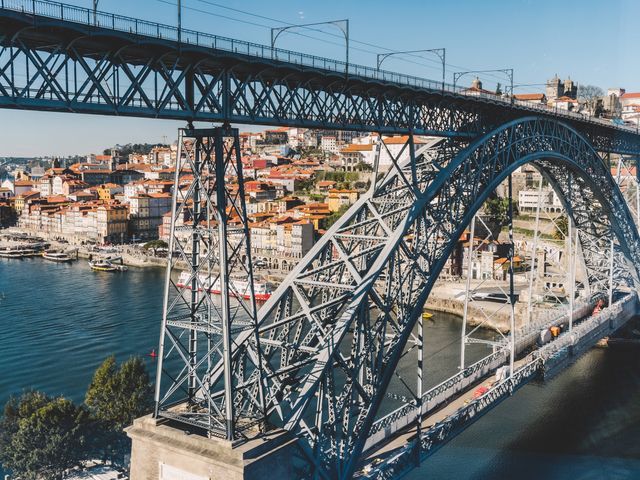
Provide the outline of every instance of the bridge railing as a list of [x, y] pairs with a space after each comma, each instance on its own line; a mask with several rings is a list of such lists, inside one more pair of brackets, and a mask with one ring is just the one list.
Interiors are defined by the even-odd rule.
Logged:
[[[421, 404], [421, 410], [423, 415], [444, 402], [454, 394], [465, 388], [501, 365], [507, 358], [507, 350], [501, 349], [485, 357], [433, 387], [423, 394]], [[418, 412], [415, 401], [404, 405], [382, 417], [372, 425], [365, 449], [376, 444], [415, 421]]]
[[[485, 357], [433, 387], [423, 394], [421, 403], [423, 415], [439, 405], [468, 386], [496, 369], [506, 361], [509, 345], [508, 340], [503, 340], [501, 347], [495, 352]], [[415, 421], [417, 410], [415, 401], [409, 401], [373, 423], [367, 443], [367, 447], [374, 445]], [[535, 342], [541, 330], [556, 325], [568, 322], [568, 312], [556, 309], [550, 309], [545, 312], [541, 312], [535, 320], [518, 328], [516, 335], [516, 352], [521, 352]], [[593, 307], [590, 302], [579, 302], [575, 307], [573, 316], [575, 320], [589, 315]]]
[[[188, 44], [224, 51], [329, 70], [342, 73], [430, 89], [443, 89], [442, 82], [350, 63], [303, 53], [206, 33], [183, 28], [178, 32], [178, 27], [100, 11], [95, 13], [90, 9], [48, 0], [0, 0], [0, 8], [97, 27], [110, 29], [121, 32]], [[447, 90], [453, 90], [453, 85], [446, 85]]]
[[121, 32], [171, 41], [245, 55], [317, 68], [368, 80], [377, 80], [407, 86], [462, 95], [515, 106], [558, 116], [601, 125], [638, 134], [638, 128], [614, 124], [608, 120], [597, 118], [571, 111], [549, 107], [544, 104], [517, 100], [510, 96], [505, 96], [477, 91], [447, 83], [375, 68], [302, 53], [205, 33], [182, 28], [179, 35], [178, 27], [100, 11], [94, 12], [90, 9], [48, 0], [0, 0], [0, 8], [8, 10], [108, 29]]

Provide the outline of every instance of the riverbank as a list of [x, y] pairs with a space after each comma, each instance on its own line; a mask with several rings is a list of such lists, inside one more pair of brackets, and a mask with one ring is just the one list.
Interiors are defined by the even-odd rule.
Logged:
[[[89, 260], [95, 257], [121, 257], [124, 265], [138, 267], [166, 268], [167, 261], [166, 257], [154, 255], [152, 250], [146, 250], [139, 244], [116, 245], [107, 247], [100, 247], [92, 245], [72, 244], [65, 239], [51, 238], [45, 235], [38, 235], [15, 228], [0, 230], [0, 248], [13, 247], [33, 242], [43, 241], [49, 244], [51, 249], [64, 251], [80, 258]], [[180, 260], [177, 264], [178, 268], [187, 268]]]
[[[467, 304], [467, 326], [472, 327], [479, 327], [500, 332], [504, 334], [509, 333], [511, 318], [509, 303], [473, 300]], [[435, 285], [429, 296], [425, 305], [426, 310], [451, 314], [460, 317], [464, 317], [464, 309], [466, 286], [466, 282], [445, 281]], [[525, 322], [527, 310], [527, 304], [521, 300], [515, 304], [515, 315], [516, 329]], [[482, 285], [485, 289], [499, 291], [499, 286], [503, 290], [509, 290], [505, 285], [497, 281], [482, 281]], [[518, 292], [527, 285], [515, 285]], [[471, 287], [478, 286], [473, 284], [479, 282], [473, 281]]]

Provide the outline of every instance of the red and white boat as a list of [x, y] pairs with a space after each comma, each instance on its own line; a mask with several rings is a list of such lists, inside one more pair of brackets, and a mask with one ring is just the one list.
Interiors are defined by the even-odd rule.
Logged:
[[[250, 299], [250, 285], [248, 281], [244, 279], [232, 278], [229, 281], [229, 296], [240, 297], [246, 299]], [[216, 276], [207, 277], [203, 272], [198, 275], [198, 291], [202, 291], [204, 285], [211, 285], [208, 288], [209, 292], [217, 295], [221, 294], [220, 278]], [[265, 282], [254, 281], [254, 292], [256, 301], [265, 301], [270, 298], [272, 291]], [[189, 272], [184, 271], [180, 273], [176, 286], [180, 288], [192, 289]]]

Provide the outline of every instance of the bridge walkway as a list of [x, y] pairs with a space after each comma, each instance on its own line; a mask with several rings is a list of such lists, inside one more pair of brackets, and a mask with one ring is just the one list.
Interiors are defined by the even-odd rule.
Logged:
[[[637, 313], [636, 294], [628, 294], [595, 316], [584, 316], [578, 321], [574, 321], [573, 331], [563, 333], [551, 342], [530, 353], [522, 351], [520, 357], [514, 362], [513, 377], [498, 381], [495, 377], [496, 368], [493, 368], [430, 411], [424, 412], [420, 428], [420, 442], [416, 442], [417, 438], [416, 423], [416, 407], [412, 412], [403, 429], [399, 429], [383, 441], [371, 446], [363, 455], [361, 466], [355, 478], [386, 478], [399, 476], [398, 465], [407, 464], [407, 457], [413, 457], [413, 463], [431, 453], [503, 400], [507, 398], [516, 390], [541, 374], [546, 374], [559, 371], [597, 342], [604, 335], [621, 327]], [[485, 388], [480, 395], [473, 395], [481, 387]]]
[[[466, 389], [453, 397], [441, 406], [437, 408], [424, 417], [421, 423], [421, 430], [425, 431], [455, 414], [461, 408], [467, 405], [470, 401], [474, 400], [474, 392], [483, 387], [489, 390], [497, 383], [495, 377], [495, 370], [491, 372], [472, 384]], [[416, 425], [414, 421], [410, 426], [398, 433], [388, 441], [366, 452], [363, 458], [363, 464], [367, 464], [376, 463], [376, 460], [385, 458], [407, 445], [410, 440], [415, 440], [416, 434]], [[530, 363], [536, 361], [530, 354], [519, 359], [514, 362], [514, 371], [518, 370]]]

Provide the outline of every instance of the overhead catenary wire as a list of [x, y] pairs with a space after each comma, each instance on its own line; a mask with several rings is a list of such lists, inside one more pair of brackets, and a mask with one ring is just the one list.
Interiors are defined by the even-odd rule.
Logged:
[[[271, 29], [275, 25], [268, 25], [215, 12], [187, 5], [183, 3], [182, 8], [196, 12], [232, 21], [267, 29]], [[423, 56], [412, 54], [405, 54], [404, 56], [398, 55], [395, 59], [414, 65], [434, 69], [441, 65], [439, 61]], [[295, 26], [296, 24], [289, 22], [227, 6], [214, 2], [206, 0], [197, 0], [203, 3], [219, 8], [223, 8], [234, 12], [274, 22], [280, 25]], [[295, 31], [288, 32], [293, 35], [318, 41], [335, 46], [342, 46], [344, 44]], [[391, 52], [395, 50], [383, 46], [350, 38], [350, 42], [368, 46]], [[340, 35], [317, 28], [311, 27], [299, 27], [302, 29], [316, 32], [341, 39]], [[358, 47], [352, 47], [351, 49], [365, 53], [376, 54], [380, 52]], [[505, 79], [497, 75], [488, 73], [484, 77], [490, 77], [497, 81], [504, 81]], [[176, 1], [166, 0], [155, 0], [158, 2], [173, 6], [177, 6]], [[406, 57], [417, 58], [433, 63], [429, 65], [414, 61]], [[447, 67], [462, 69], [469, 69], [469, 68], [450, 63], [446, 63]]]
[[[199, 2], [238, 13], [279, 23], [289, 26], [295, 26], [296, 24], [279, 19], [274, 18], [225, 5], [209, 0], [198, 0]], [[351, 38], [351, 42], [390, 52], [396, 51], [388, 47], [367, 42]], [[433, 67], [440, 67], [442, 63], [438, 60], [414, 54], [409, 54], [405, 53], [404, 56], [422, 59], [434, 64]], [[300, 27], [305, 29], [318, 32], [338, 38], [343, 38], [338, 34], [322, 30], [314, 27]], [[471, 68], [449, 63], [445, 63], [446, 66], [458, 69], [470, 70]], [[380, 52], [363, 49], [353, 48], [363, 52], [376, 54]], [[497, 75], [493, 75], [489, 74], [488, 76], [492, 76], [497, 79], [502, 80], [504, 79]], [[403, 56], [399, 56], [395, 58], [406, 60]], [[410, 62], [422, 66], [428, 66], [415, 62]], [[322, 38], [317, 40], [324, 41]]]

